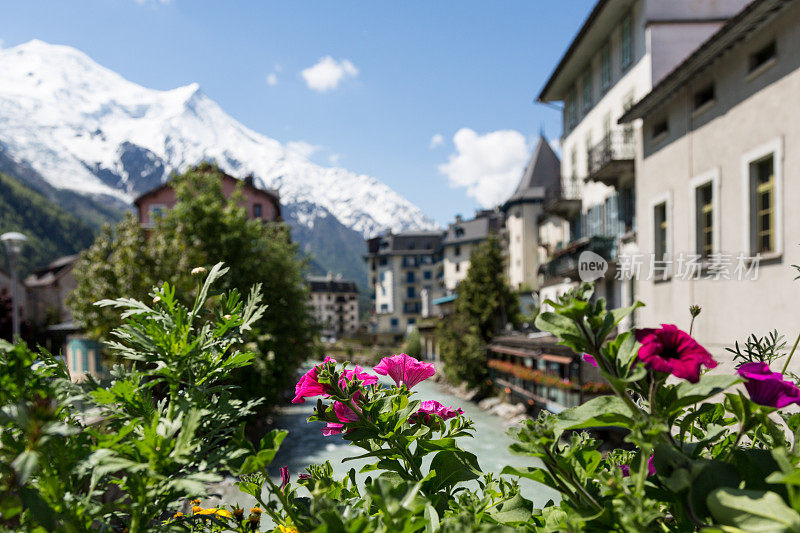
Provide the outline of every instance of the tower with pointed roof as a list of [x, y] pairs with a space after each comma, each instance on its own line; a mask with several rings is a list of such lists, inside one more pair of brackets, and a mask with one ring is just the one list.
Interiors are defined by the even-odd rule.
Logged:
[[508, 240], [508, 275], [511, 286], [517, 288], [524, 286], [535, 288], [538, 283], [539, 251], [539, 223], [544, 214], [545, 202], [552, 198], [561, 197], [560, 161], [543, 134], [540, 134], [539, 141], [516, 189], [511, 196], [501, 207], [506, 216], [506, 228]]

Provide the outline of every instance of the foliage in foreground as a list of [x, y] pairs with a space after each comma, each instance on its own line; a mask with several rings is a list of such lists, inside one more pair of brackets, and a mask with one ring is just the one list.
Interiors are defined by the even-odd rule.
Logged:
[[[241, 349], [244, 335], [264, 311], [255, 290], [244, 303], [236, 290], [211, 297], [211, 285], [224, 271], [217, 264], [189, 307], [180, 305], [170, 284], [152, 292], [153, 306], [126, 298], [101, 304], [122, 309], [125, 320], [113, 348], [132, 365], [116, 367], [111, 383], [70, 384], [63, 363], [47, 354], [34, 355], [22, 345], [0, 347], [0, 529], [28, 531], [259, 531], [264, 514], [279, 532], [633, 531], [774, 532], [800, 531], [799, 414], [788, 414], [781, 409], [800, 402], [800, 387], [784, 374], [796, 346], [788, 354], [778, 336], [754, 337], [734, 349], [738, 375], [703, 374], [717, 363], [690, 335], [670, 325], [613, 335], [618, 322], [636, 307], [607, 311], [603, 299], [592, 300], [588, 285], [563, 297], [536, 320], [540, 328], [554, 333], [598, 368], [614, 392], [557, 415], [546, 414], [516, 430], [513, 452], [541, 459], [541, 468], [506, 467], [500, 475], [483, 473], [476, 457], [459, 444], [474, 435], [474, 427], [460, 409], [418, 398], [413, 386], [435, 374], [433, 366], [403, 354], [386, 357], [370, 371], [329, 359], [307, 371], [296, 385], [294, 403], [318, 398], [311, 422], [322, 422], [323, 435], [342, 435], [368, 464], [337, 479], [330, 464], [312, 465], [295, 477], [284, 467], [277, 481], [267, 471], [287, 433], [273, 429], [254, 449], [242, 437], [241, 420], [255, 404], [237, 402], [223, 379], [228, 371], [250, 365], [254, 355]], [[233, 473], [239, 488], [259, 503], [248, 511], [234, 506], [204, 508], [193, 498], [208, 495], [210, 484]], [[561, 499], [538, 509], [520, 494], [517, 478], [530, 478], [560, 491]], [[601, 453], [599, 440], [584, 431], [611, 427], [626, 432], [627, 448]], [[387, 375], [395, 385], [382, 385], [375, 374]], [[769, 367], [783, 362], [781, 373]]]
[[[303, 278], [303, 265], [297, 260], [297, 248], [291, 241], [288, 226], [249, 219], [238, 192], [228, 198], [223, 194], [221, 172], [216, 166], [205, 163], [171, 179], [177, 201], [176, 205], [156, 220], [152, 228], [142, 228], [134, 215], [129, 215], [114, 228], [106, 227], [87, 251], [83, 252], [75, 269], [77, 287], [70, 297], [69, 303], [77, 321], [95, 338], [105, 340], [122, 321], [116, 308], [94, 306], [95, 301], [125, 296], [147, 302], [151, 287], [169, 281], [176, 289], [176, 298], [185, 299], [190, 296], [195, 282], [190, 270], [200, 265], [208, 268], [219, 260], [229, 266], [229, 273], [218, 282], [223, 290], [236, 289], [243, 293], [256, 284], [261, 285], [267, 309], [252, 327], [251, 341], [257, 342], [256, 358], [246, 372], [235, 372], [232, 378], [240, 387], [239, 398], [266, 397], [262, 407], [272, 406], [283, 384], [290, 380], [300, 362], [308, 356], [312, 345], [313, 331], [307, 305], [307, 291]], [[182, 300], [185, 306], [192, 301]]]

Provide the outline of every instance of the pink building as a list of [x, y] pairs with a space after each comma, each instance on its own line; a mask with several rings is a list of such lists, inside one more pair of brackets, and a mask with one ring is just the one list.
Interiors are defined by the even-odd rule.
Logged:
[[[223, 194], [228, 197], [233, 193], [238, 185], [242, 186], [243, 205], [247, 210], [250, 219], [261, 219], [265, 221], [278, 221], [281, 217], [281, 211], [278, 192], [274, 190], [266, 190], [258, 188], [254, 185], [252, 177], [241, 180], [227, 174], [222, 173], [223, 178], [222, 187]], [[133, 201], [138, 210], [139, 221], [142, 225], [148, 227], [153, 225], [154, 216], [171, 208], [176, 204], [176, 193], [168, 181], [140, 196]]]

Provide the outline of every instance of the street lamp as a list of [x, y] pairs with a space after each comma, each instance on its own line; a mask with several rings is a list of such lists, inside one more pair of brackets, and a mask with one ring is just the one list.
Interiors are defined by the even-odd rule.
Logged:
[[27, 237], [23, 234], [18, 232], [10, 232], [0, 235], [0, 241], [2, 241], [6, 249], [12, 276], [12, 324], [13, 330], [12, 337], [12, 341], [20, 337], [20, 326], [19, 311], [18, 307], [19, 303], [17, 267], [18, 260], [25, 242], [27, 241]]

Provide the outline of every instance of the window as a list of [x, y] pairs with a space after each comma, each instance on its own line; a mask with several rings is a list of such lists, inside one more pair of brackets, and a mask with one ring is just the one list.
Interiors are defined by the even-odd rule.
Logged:
[[770, 155], [758, 161], [750, 163], [751, 185], [751, 210], [753, 251], [759, 253], [770, 253], [776, 251], [775, 226], [775, 208], [776, 204], [775, 189], [774, 156]]
[[667, 204], [665, 201], [654, 206], [653, 217], [654, 215], [654, 253], [656, 261], [664, 261], [668, 251], [668, 233]]
[[708, 182], [695, 189], [696, 215], [696, 249], [698, 254], [705, 258], [711, 255], [714, 251], [714, 224], [713, 187], [711, 182]]
[[575, 146], [572, 146], [570, 153], [570, 158], [571, 178], [574, 183], [578, 182], [577, 181], [577, 150]]
[[396, 328], [399, 324], [399, 320], [396, 318], [394, 317], [390, 319], [390, 323], [392, 328]]
[[751, 73], [766, 65], [776, 58], [777, 52], [776, 41], [771, 42], [754, 53], [750, 55], [749, 62], [749, 72]]
[[587, 65], [586, 70], [583, 75], [582, 88], [582, 107], [584, 112], [588, 112], [591, 108], [593, 104], [592, 99], [592, 76], [591, 65]]
[[455, 270], [456, 272], [460, 272], [460, 263], [456, 262], [455, 265]]
[[258, 219], [262, 218], [262, 207], [260, 203], [257, 203], [253, 205], [253, 217]]
[[715, 98], [715, 85], [711, 83], [695, 93], [694, 96], [694, 110], [697, 111], [705, 106], [710, 104], [714, 102]]
[[603, 93], [611, 87], [611, 66], [610, 43], [606, 42], [602, 48], [601, 53], [601, 89]]
[[666, 135], [668, 131], [668, 121], [665, 119], [655, 123], [653, 126], [651, 135], [653, 139], [657, 139], [661, 137]]
[[407, 298], [414, 298], [415, 296], [415, 290], [413, 286], [409, 286], [408, 288], [407, 286]]
[[568, 127], [572, 128], [576, 125], [578, 121], [577, 106], [577, 91], [574, 86], [570, 91], [568, 96], [566, 109], [567, 115], [567, 119]]
[[460, 245], [456, 245], [454, 249], [454, 255], [456, 256], [460, 256], [461, 252]]
[[423, 274], [423, 278], [426, 280], [430, 280], [432, 277], [432, 272], [430, 271], [424, 271]]
[[631, 16], [627, 15], [622, 21], [621, 30], [621, 63], [623, 70], [631, 64], [633, 56], [632, 51], [632, 29]]
[[416, 323], [416, 319], [414, 318], [409, 318], [407, 322], [409, 326], [410, 325], [414, 325]]
[[150, 223], [154, 223], [157, 218], [163, 217], [166, 211], [166, 206], [162, 204], [153, 204], [149, 206], [149, 215]]
[[415, 276], [414, 271], [407, 271], [406, 276], [406, 281], [410, 283], [413, 283], [415, 280]]

